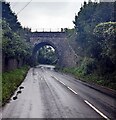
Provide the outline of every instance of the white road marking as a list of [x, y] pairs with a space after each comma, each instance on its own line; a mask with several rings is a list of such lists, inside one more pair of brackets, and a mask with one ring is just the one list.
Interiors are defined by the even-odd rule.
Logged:
[[[90, 106], [92, 108], [99, 114], [104, 118], [107, 120], [111, 120], [101, 112], [90, 103], [86, 100], [83, 101]], [[59, 81], [56, 77], [52, 76], [50, 76], [56, 79], [57, 81], [61, 83], [65, 86], [71, 91], [75, 94], [77, 95], [79, 93], [76, 92], [71, 88], [67, 86], [61, 81]]]
[[72, 88], [68, 87], [68, 89], [70, 89], [73, 93], [77, 95], [77, 91], [76, 93]]
[[54, 78], [59, 82], [66, 86], [63, 82], [58, 80], [59, 79], [53, 76], [50, 76]]
[[86, 100], [83, 101], [90, 106], [92, 108], [99, 114], [104, 118], [108, 120], [111, 120], [101, 112], [90, 103]]
[[77, 92], [76, 92], [71, 88], [65, 85], [66, 84], [61, 81], [59, 81], [56, 77], [52, 76], [50, 76], [54, 78], [59, 82], [65, 86], [71, 91], [75, 94], [77, 95]]
[[58, 81], [59, 81], [56, 77], [52, 76], [51, 77], [57, 80]]
[[66, 86], [62, 81], [58, 81], [61, 83]]

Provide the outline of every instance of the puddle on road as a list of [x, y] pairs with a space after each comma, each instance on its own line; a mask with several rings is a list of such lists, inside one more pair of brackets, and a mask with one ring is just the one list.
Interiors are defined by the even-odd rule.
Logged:
[[16, 96], [12, 98], [14, 99], [12, 100], [15, 100], [19, 97]]
[[22, 91], [21, 90], [17, 92], [17, 94], [21, 94]]
[[21, 90], [25, 88], [22, 86], [19, 87], [20, 91], [19, 89], [16, 94], [13, 98], [13, 100], [15, 100], [19, 98], [17, 96], [23, 92]]
[[20, 86], [19, 89], [24, 89], [24, 87], [22, 86]]

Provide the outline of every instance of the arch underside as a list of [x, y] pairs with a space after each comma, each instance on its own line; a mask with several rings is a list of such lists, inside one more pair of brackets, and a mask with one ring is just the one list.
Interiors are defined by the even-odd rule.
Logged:
[[36, 64], [37, 58], [36, 59], [37, 51], [42, 47], [47, 45], [52, 47], [56, 50], [55, 51], [57, 58], [57, 62], [59, 62], [59, 53], [56, 46], [52, 43], [50, 42], [41, 42], [37, 44], [34, 46], [32, 57], [33, 58], [33, 62], [35, 62]]

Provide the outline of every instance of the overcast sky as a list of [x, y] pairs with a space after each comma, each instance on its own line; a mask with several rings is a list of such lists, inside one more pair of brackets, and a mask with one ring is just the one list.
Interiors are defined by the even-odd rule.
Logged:
[[[75, 15], [76, 12], [77, 14], [80, 9], [81, 5], [85, 0], [51, 0], [32, 0], [33, 1], [18, 14], [18, 19], [22, 26], [24, 27], [28, 27], [32, 29], [32, 31], [39, 30], [37, 31], [42, 31], [44, 27], [44, 31], [49, 31], [51, 27], [51, 31], [55, 30], [60, 30], [62, 28], [73, 28], [74, 26], [73, 22]], [[11, 9], [17, 14], [30, 0], [25, 0], [25, 2], [21, 0], [19, 1], [21, 2], [16, 2], [19, 0], [10, 0], [11, 4]]]

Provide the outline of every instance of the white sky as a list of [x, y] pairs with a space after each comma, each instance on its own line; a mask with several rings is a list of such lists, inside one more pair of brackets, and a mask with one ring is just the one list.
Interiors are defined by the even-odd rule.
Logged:
[[[43, 31], [43, 27], [44, 29], [44, 31], [50, 31], [51, 28], [51, 31], [60, 31], [61, 28], [73, 28], [74, 26], [73, 21], [75, 17], [75, 13], [78, 13], [79, 9], [80, 11], [81, 3], [82, 5], [85, 0], [36, 0], [32, 0], [32, 2], [23, 10], [18, 14], [18, 19], [22, 26], [24, 27], [28, 27], [32, 29], [32, 31], [38, 30], [39, 31]], [[25, 0], [25, 2], [21, 0], [19, 1], [21, 2], [16, 2], [19, 0], [7, 0], [8, 2], [10, 1], [11, 3], [11, 9], [17, 14], [30, 0]], [[87, 0], [85, 1], [89, 1]]]

